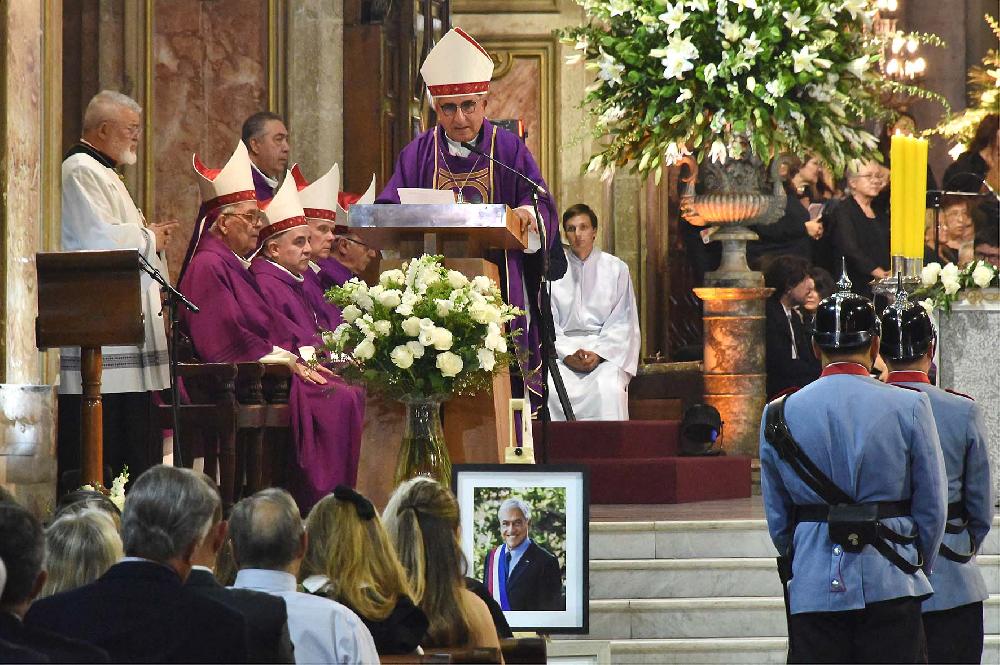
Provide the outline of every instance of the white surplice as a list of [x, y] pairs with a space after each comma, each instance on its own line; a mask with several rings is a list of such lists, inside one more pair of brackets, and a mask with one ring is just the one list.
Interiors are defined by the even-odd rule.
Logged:
[[[641, 343], [637, 308], [628, 266], [618, 258], [595, 248], [583, 262], [567, 250], [568, 270], [562, 279], [552, 282], [552, 308], [560, 372], [577, 420], [628, 420], [627, 386], [636, 372]], [[579, 349], [594, 352], [605, 360], [589, 373], [576, 372], [565, 365], [564, 359]], [[566, 420], [550, 377], [549, 384], [549, 406], [552, 420]]]
[[[62, 165], [62, 251], [137, 249], [147, 261], [168, 277], [166, 267], [156, 254], [155, 235], [144, 224], [142, 216], [117, 172], [86, 153], [75, 153], [66, 158]], [[102, 346], [103, 365], [101, 393], [147, 392], [169, 387], [168, 354], [159, 285], [143, 272], [140, 276], [141, 303], [145, 330], [145, 343], [141, 346]], [[80, 348], [69, 347], [61, 349], [60, 394], [81, 394]]]

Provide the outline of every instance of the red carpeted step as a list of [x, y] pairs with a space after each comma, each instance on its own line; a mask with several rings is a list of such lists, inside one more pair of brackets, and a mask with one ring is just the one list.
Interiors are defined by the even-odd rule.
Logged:
[[599, 458], [551, 459], [552, 462], [572, 462], [588, 466], [590, 470], [590, 484], [591, 504], [642, 504], [677, 503], [750, 497], [751, 493], [750, 458], [742, 456], [721, 456], [717, 457], [674, 457], [621, 459], [615, 460]]
[[[549, 425], [549, 460], [554, 461], [571, 462], [582, 458], [607, 459], [668, 457], [677, 454], [679, 439], [679, 421], [664, 420], [660, 421], [596, 421], [554, 422]], [[541, 439], [541, 423], [535, 421], [532, 426], [536, 449]]]

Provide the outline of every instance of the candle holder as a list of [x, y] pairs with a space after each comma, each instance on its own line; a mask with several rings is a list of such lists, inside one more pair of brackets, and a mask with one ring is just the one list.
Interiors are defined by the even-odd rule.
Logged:
[[897, 288], [900, 283], [908, 295], [912, 295], [921, 285], [921, 272], [923, 268], [923, 259], [896, 255], [892, 257], [892, 275], [877, 281], [872, 285], [873, 303], [876, 307], [876, 311], [881, 312], [894, 302]]

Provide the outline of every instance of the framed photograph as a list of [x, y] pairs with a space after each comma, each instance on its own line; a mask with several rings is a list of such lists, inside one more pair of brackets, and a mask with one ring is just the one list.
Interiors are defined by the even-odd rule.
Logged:
[[576, 465], [542, 465], [492, 464], [488, 465], [454, 465], [453, 470], [453, 488], [460, 507], [461, 538], [468, 563], [469, 576], [479, 580], [504, 611], [512, 630], [546, 633], [587, 633], [589, 628], [589, 480], [587, 467]]

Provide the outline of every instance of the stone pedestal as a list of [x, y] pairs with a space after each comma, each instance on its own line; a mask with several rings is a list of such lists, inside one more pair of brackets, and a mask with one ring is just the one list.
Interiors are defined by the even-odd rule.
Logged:
[[765, 324], [764, 301], [772, 290], [765, 288], [742, 288], [704, 287], [694, 289], [695, 295], [703, 301], [704, 343], [704, 400], [718, 410], [724, 422], [721, 446], [727, 453], [757, 456], [760, 418], [765, 402]]
[[975, 399], [983, 413], [988, 434], [988, 449], [995, 496], [1000, 496], [1000, 380], [997, 375], [997, 369], [1000, 365], [1000, 294], [992, 288], [991, 299], [975, 304], [964, 302], [953, 305], [951, 313], [937, 312], [936, 319], [939, 328], [938, 369], [937, 381], [939, 386], [969, 395]]

